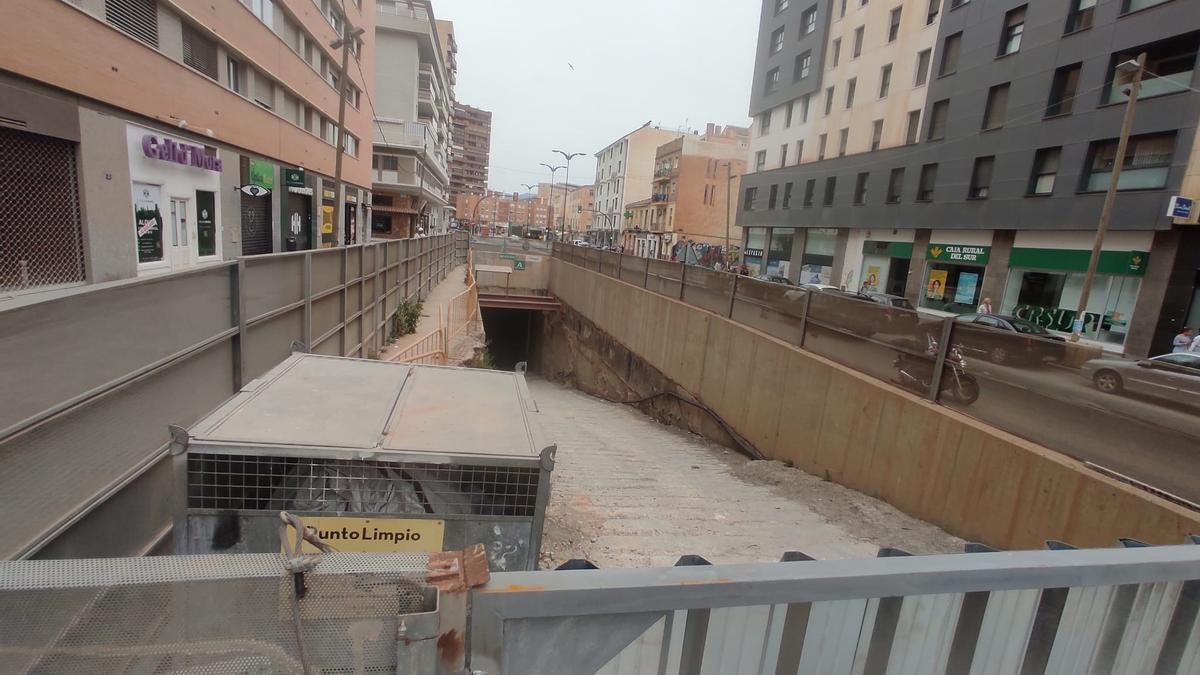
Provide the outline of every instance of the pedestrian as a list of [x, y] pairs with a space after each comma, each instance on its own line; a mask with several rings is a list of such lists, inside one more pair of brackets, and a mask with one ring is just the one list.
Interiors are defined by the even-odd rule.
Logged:
[[1186, 353], [1193, 344], [1193, 330], [1189, 327], [1184, 327], [1181, 333], [1175, 336], [1173, 340], [1172, 353]]
[[749, 269], [746, 263], [742, 263], [738, 269], [738, 274], [744, 276], [749, 276]]
[[991, 297], [985, 297], [981, 303], [977, 308], [977, 314], [993, 314], [994, 312]]
[[1192, 341], [1189, 348], [1189, 353], [1200, 354], [1200, 334], [1198, 334]]

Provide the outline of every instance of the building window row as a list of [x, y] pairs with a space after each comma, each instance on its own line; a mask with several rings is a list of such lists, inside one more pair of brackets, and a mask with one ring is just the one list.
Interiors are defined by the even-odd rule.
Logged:
[[[1118, 190], [1154, 190], [1166, 187], [1175, 147], [1176, 132], [1138, 135], [1131, 138], [1118, 183]], [[1078, 193], [1103, 192], [1109, 188], [1116, 162], [1117, 138], [1091, 142], [1086, 155], [1077, 188]], [[1025, 197], [1041, 197], [1054, 195], [1062, 154], [1062, 146], [1040, 148], [1033, 154]], [[996, 159], [995, 154], [974, 158], [966, 200], [986, 200], [990, 198]], [[934, 201], [938, 163], [922, 164], [914, 201], [925, 203]], [[884, 204], [900, 204], [906, 171], [903, 166], [890, 169]], [[853, 206], [867, 204], [870, 172], [857, 172], [852, 197]], [[822, 204], [832, 207], [836, 188], [836, 176], [827, 176]], [[750, 211], [757, 207], [758, 187], [747, 187], [744, 196], [744, 209]], [[812, 207], [817, 179], [809, 179], [805, 187], [803, 206]], [[779, 189], [776, 183], [769, 188], [772, 195]], [[785, 194], [790, 195], [791, 183], [784, 186]], [[773, 200], [768, 200], [767, 209], [774, 209]]]

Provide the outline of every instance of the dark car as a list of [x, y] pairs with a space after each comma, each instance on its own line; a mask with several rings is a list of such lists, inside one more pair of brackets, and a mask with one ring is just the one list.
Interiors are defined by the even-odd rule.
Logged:
[[768, 275], [764, 274], [756, 277], [756, 279], [773, 283], [791, 286], [795, 285], [787, 277], [776, 275]]
[[1037, 324], [1009, 315], [987, 314], [964, 314], [955, 318], [956, 322], [976, 327], [981, 330], [957, 330], [955, 340], [963, 350], [983, 357], [997, 364], [1021, 363], [1027, 365], [1041, 365], [1045, 360], [1056, 361], [1062, 360], [1066, 352], [1065, 338], [1054, 334]]

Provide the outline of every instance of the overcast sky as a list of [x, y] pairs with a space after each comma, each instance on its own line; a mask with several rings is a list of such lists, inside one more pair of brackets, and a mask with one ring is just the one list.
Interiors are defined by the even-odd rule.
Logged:
[[746, 126], [760, 3], [756, 0], [432, 0], [435, 17], [454, 21], [458, 50], [457, 100], [493, 112], [489, 187], [504, 191], [524, 191], [520, 184], [549, 180], [549, 172], [538, 163], [562, 164], [554, 149], [587, 153], [571, 162], [571, 183], [590, 184], [594, 177], [594, 153], [648, 120], [672, 128], [685, 126], [703, 131], [706, 122]]

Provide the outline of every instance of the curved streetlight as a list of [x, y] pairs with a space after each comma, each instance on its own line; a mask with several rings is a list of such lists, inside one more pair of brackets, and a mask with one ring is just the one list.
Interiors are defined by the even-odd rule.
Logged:
[[567, 199], [569, 187], [569, 168], [570, 162], [573, 158], [586, 154], [581, 152], [569, 153], [557, 149], [552, 151], [559, 154], [564, 157], [566, 164], [566, 170], [564, 180], [564, 205], [562, 211], [562, 217], [560, 229], [560, 242], [565, 236], [565, 221], [567, 209]]
[[[553, 196], [554, 176], [557, 170], [567, 168], [563, 166], [554, 166], [544, 163], [539, 163], [544, 167], [550, 170], [551, 176], [550, 201], [548, 207], [548, 229], [551, 234], [553, 231]], [[564, 199], [564, 212], [565, 210], [565, 197]], [[560, 235], [560, 242], [561, 240], [561, 233]]]

